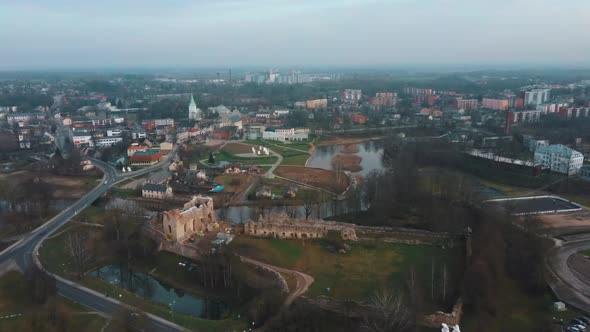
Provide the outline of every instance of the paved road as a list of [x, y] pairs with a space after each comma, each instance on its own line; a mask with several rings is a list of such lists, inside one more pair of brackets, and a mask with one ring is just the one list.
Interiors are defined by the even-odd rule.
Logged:
[[579, 251], [590, 249], [590, 241], [584, 239], [582, 240], [569, 242], [559, 245], [552, 250], [547, 259], [548, 267], [552, 277], [549, 283], [551, 287], [560, 300], [590, 315], [590, 286], [582, 280], [576, 276], [575, 272], [571, 270], [568, 264], [568, 258], [572, 255]]
[[[93, 160], [94, 165], [103, 171], [104, 176], [100, 184], [69, 207], [30, 233], [24, 238], [0, 252], [0, 275], [10, 270], [17, 269], [25, 272], [35, 264], [39, 266], [41, 265], [38, 259], [38, 249], [42, 244], [43, 240], [65, 224], [80, 211], [84, 209], [109, 190], [113, 185], [130, 177], [139, 176], [168, 165], [174, 156], [176, 149], [158, 164], [128, 173], [118, 173], [116, 169], [110, 165], [98, 160]], [[114, 300], [60, 277], [56, 275], [58, 293], [75, 301], [93, 310], [109, 315], [127, 306]], [[152, 315], [148, 315], [147, 326], [147, 331], [184, 331], [185, 329], [173, 323]]]

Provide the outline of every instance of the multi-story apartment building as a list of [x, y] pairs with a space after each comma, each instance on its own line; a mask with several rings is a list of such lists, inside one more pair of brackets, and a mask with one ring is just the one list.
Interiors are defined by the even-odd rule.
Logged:
[[477, 99], [462, 99], [458, 98], [456, 101], [456, 107], [459, 109], [464, 109], [466, 110], [475, 109], [478, 107], [478, 103], [479, 104]]
[[536, 109], [542, 111], [546, 113], [558, 113], [561, 108], [569, 106], [568, 105], [568, 103], [551, 103], [549, 104], [543, 104], [537, 105]]
[[562, 173], [569, 175], [573, 175], [578, 173], [582, 167], [584, 158], [583, 154], [577, 151], [560, 144], [556, 145], [552, 145], [542, 146], [536, 149], [534, 155], [534, 160], [535, 164], [540, 164], [552, 171]]
[[519, 111], [513, 111], [509, 112], [508, 117], [508, 123], [532, 123], [541, 121], [541, 116], [546, 113], [538, 110], [523, 110]]
[[590, 116], [590, 109], [589, 107], [581, 108], [577, 108], [573, 107], [567, 108], [564, 107], [559, 110], [559, 115], [561, 118], [568, 119], [585, 118]]
[[414, 96], [426, 96], [435, 94], [435, 91], [432, 89], [417, 88], [411, 87], [408, 87], [404, 88], [404, 93]]
[[550, 95], [550, 90], [552, 89], [533, 89], [531, 90], [522, 92], [524, 101], [524, 105], [532, 105], [536, 106], [545, 103], [549, 99]]
[[343, 101], [350, 102], [352, 103], [360, 101], [362, 97], [362, 90], [356, 89], [346, 89], [340, 92], [340, 94]]
[[306, 103], [306, 108], [311, 109], [326, 108], [328, 104], [328, 100], [326, 99], [316, 99], [314, 100], [307, 100]]
[[504, 111], [508, 110], [509, 106], [509, 101], [506, 99], [498, 99], [484, 98], [482, 101], [482, 108], [487, 109]]

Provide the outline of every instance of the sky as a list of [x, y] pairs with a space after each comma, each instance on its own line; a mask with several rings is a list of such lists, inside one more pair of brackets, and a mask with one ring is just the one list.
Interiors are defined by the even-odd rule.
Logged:
[[586, 0], [99, 0], [0, 0], [0, 69], [23, 69], [216, 66], [367, 66], [421, 64], [517, 64], [590, 65], [590, 1]]

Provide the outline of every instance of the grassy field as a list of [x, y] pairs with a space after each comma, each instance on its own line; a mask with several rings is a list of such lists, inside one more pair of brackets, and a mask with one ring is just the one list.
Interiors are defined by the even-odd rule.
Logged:
[[279, 266], [290, 268], [310, 274], [316, 279], [309, 290], [309, 296], [327, 295], [339, 299], [348, 299], [363, 300], [372, 295], [374, 291], [380, 288], [395, 288], [403, 286], [404, 272], [414, 269], [419, 280], [426, 281], [430, 275], [432, 260], [441, 268], [444, 261], [448, 265], [449, 271], [461, 271], [462, 249], [444, 250], [430, 246], [416, 246], [371, 242], [350, 243], [352, 250], [346, 254], [338, 254], [328, 250], [323, 240], [294, 240], [260, 239], [244, 236], [239, 236], [229, 245], [235, 250], [246, 256]]
[[284, 158], [281, 165], [295, 165], [304, 166], [306, 161], [309, 157], [309, 143], [303, 142], [291, 143], [287, 144], [279, 142], [272, 142], [260, 139], [256, 140], [248, 141], [250, 144], [258, 146], [264, 146], [279, 154]]
[[271, 156], [264, 156], [260, 157], [248, 158], [240, 157], [225, 151], [221, 151], [214, 154], [215, 160], [218, 161], [224, 161], [232, 163], [240, 163], [246, 165], [269, 165], [273, 164], [277, 161], [277, 157]]
[[[15, 314], [21, 314], [22, 316], [12, 318], [0, 319], [0, 331], [31, 331], [30, 323], [32, 316], [35, 315], [40, 319], [44, 320], [50, 309], [50, 305], [41, 305], [33, 302], [30, 292], [30, 286], [22, 274], [13, 271], [5, 274], [0, 278], [0, 316]], [[55, 297], [55, 303], [59, 310], [68, 312], [68, 318], [65, 328], [69, 331], [77, 331], [98, 332], [105, 325], [106, 320], [100, 316], [92, 313], [86, 313], [87, 309], [64, 298], [60, 297]]]
[[525, 195], [533, 190], [530, 189], [512, 186], [495, 182], [480, 179], [479, 182], [484, 186], [489, 187], [495, 190], [502, 192], [505, 196], [512, 197], [516, 197]]

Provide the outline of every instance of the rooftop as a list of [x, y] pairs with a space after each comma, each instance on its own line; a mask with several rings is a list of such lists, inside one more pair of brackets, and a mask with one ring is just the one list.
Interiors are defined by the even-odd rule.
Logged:
[[541, 153], [556, 153], [561, 154], [567, 157], [572, 157], [570, 156], [574, 153], [578, 153], [579, 155], [579, 152], [561, 144], [556, 144], [552, 145], [548, 145], [537, 148], [536, 152]]
[[168, 187], [166, 187], [168, 186], [163, 184], [145, 183], [142, 188], [142, 190], [157, 192], [166, 192]]

